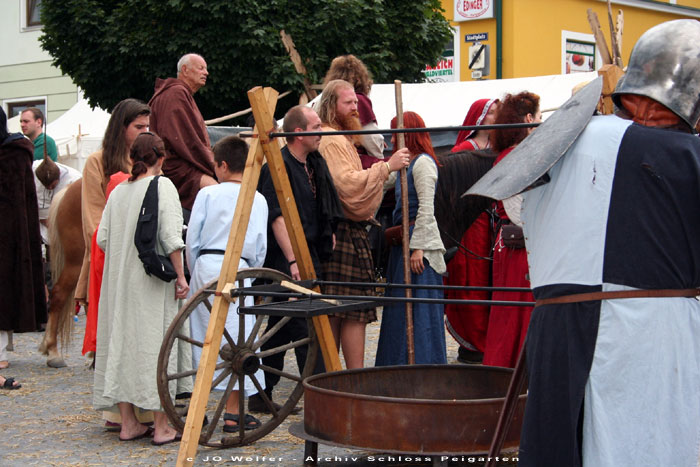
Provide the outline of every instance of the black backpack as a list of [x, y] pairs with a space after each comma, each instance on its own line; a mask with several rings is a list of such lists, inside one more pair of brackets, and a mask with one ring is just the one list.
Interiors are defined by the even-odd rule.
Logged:
[[156, 248], [158, 221], [158, 180], [160, 176], [155, 176], [148, 186], [140, 211], [134, 238], [134, 242], [145, 270], [148, 275], [152, 275], [166, 282], [178, 278], [170, 258], [157, 253]]

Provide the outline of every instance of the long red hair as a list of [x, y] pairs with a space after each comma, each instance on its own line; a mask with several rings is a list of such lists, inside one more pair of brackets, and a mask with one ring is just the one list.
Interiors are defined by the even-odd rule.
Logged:
[[[437, 166], [441, 166], [435, 155], [430, 135], [428, 132], [418, 132], [416, 133], [405, 133], [404, 136], [406, 148], [408, 148], [412, 155], [417, 155], [423, 153], [428, 154], [435, 162]], [[403, 112], [403, 122], [404, 128], [426, 128], [424, 121], [417, 113], [411, 111]], [[397, 119], [395, 116], [391, 121], [390, 125], [393, 130], [397, 127]]]

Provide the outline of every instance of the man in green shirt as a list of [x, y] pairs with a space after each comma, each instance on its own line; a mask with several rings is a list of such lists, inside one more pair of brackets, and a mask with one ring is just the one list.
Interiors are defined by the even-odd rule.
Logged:
[[44, 144], [47, 143], [47, 152], [49, 156], [54, 162], [57, 161], [58, 153], [56, 143], [51, 137], [44, 135], [43, 131], [44, 119], [44, 115], [40, 109], [34, 107], [30, 107], [22, 111], [20, 121], [22, 133], [30, 139], [34, 145], [34, 160], [38, 160], [43, 159], [44, 151]]

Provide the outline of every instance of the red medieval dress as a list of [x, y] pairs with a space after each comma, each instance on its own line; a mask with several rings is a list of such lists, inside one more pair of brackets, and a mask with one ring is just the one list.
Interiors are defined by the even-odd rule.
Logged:
[[[105, 257], [104, 251], [97, 245], [96, 240], [97, 230], [96, 228], [91, 240], [90, 272], [88, 298], [89, 296], [86, 323], [82, 353], [84, 356], [88, 351], [96, 352], [96, 338], [98, 314], [98, 308], [102, 279]], [[117, 172], [111, 176], [106, 189], [106, 198], [108, 198], [113, 189], [125, 180], [129, 178], [129, 174], [122, 172]]]
[[[491, 257], [492, 237], [491, 220], [487, 212], [483, 212], [464, 233], [460, 243], [468, 250], [481, 258], [475, 256], [460, 249], [447, 266], [448, 275], [444, 280], [444, 285], [467, 286], [480, 286], [487, 287], [491, 285], [491, 262], [482, 258]], [[460, 346], [472, 351], [484, 353], [489, 316], [489, 307], [482, 305], [466, 305], [446, 304], [445, 309], [446, 326], [448, 331]], [[480, 125], [496, 99], [480, 99], [473, 103], [464, 121], [462, 126]], [[490, 294], [486, 291], [448, 290], [445, 298], [452, 299], [475, 300], [489, 300]], [[464, 130], [459, 133], [452, 152], [481, 149], [471, 137], [477, 132]]]
[[[524, 342], [533, 307], [502, 306], [492, 306], [490, 312], [483, 363], [485, 365], [507, 367], [514, 367]], [[530, 287], [528, 272], [527, 252], [525, 248], [511, 248], [504, 245], [501, 238], [502, 232], [502, 227], [497, 234], [493, 258], [493, 287]], [[510, 292], [503, 291], [492, 293], [492, 301], [516, 301], [535, 302], [532, 292]], [[500, 200], [497, 204], [497, 212], [503, 225], [511, 222]], [[513, 148], [509, 148], [501, 152], [494, 163], [500, 162]]]

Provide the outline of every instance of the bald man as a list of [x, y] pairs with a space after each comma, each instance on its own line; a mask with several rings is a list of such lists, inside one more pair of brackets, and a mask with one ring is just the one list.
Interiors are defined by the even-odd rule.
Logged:
[[203, 118], [193, 97], [196, 92], [205, 85], [208, 74], [207, 65], [203, 57], [196, 54], [185, 54], [177, 63], [177, 78], [156, 79], [154, 94], [149, 103], [151, 108], [150, 123], [150, 130], [163, 138], [167, 155], [162, 171], [175, 185], [178, 191], [182, 207], [190, 211], [198, 191], [205, 186], [216, 184], [213, 155], [209, 138]]

